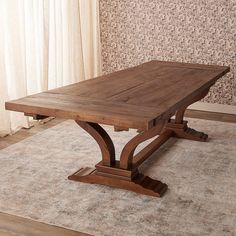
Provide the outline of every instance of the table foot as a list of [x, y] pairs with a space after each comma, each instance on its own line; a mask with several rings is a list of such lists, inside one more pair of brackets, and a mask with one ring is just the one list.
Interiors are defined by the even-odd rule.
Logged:
[[134, 179], [127, 180], [119, 178], [119, 176], [110, 175], [109, 177], [109, 174], [104, 175], [104, 173], [99, 174], [101, 173], [95, 169], [97, 168], [93, 168], [85, 167], [87, 168], [82, 168], [67, 178], [70, 180], [82, 182], [86, 183], [99, 184], [117, 188], [124, 189], [150, 196], [160, 197], [165, 193], [168, 188], [168, 186], [160, 181], [156, 180], [153, 179], [140, 173], [137, 174]]
[[173, 131], [175, 136], [179, 138], [181, 138], [195, 141], [206, 142], [208, 138], [208, 135], [202, 132], [200, 132], [188, 127], [187, 125], [187, 121], [183, 121], [183, 123], [179, 124], [174, 122], [174, 120], [171, 120], [166, 126], [165, 128]]
[[197, 141], [203, 142], [207, 141], [208, 137], [208, 135], [202, 132], [200, 132], [190, 128], [188, 128], [185, 130], [180, 132], [176, 132], [176, 136], [179, 138], [181, 138]]

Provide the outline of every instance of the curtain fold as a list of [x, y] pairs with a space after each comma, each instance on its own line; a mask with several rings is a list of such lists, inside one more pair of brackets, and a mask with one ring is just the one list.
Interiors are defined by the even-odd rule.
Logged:
[[5, 111], [4, 105], [5, 101], [18, 98], [43, 91], [94, 77], [99, 75], [101, 71], [100, 42], [98, 0], [39, 0], [35, 1], [29, 0], [0, 0], [0, 96], [0, 135], [2, 136], [18, 129], [23, 126], [28, 127], [28, 120], [20, 113]]

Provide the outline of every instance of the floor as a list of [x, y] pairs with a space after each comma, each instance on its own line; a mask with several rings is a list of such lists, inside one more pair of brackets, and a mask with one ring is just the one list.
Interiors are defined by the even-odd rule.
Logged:
[[65, 229], [55, 226], [48, 225], [20, 217], [15, 216], [6, 214], [4, 213], [0, 213], [0, 235], [3, 236], [34, 236], [85, 236], [89, 234], [86, 234], [70, 230]]
[[58, 119], [51, 119], [50, 121], [46, 122], [37, 122], [34, 127], [30, 128], [31, 129], [23, 128], [17, 132], [13, 135], [9, 135], [3, 138], [0, 138], [0, 149], [6, 148], [7, 147], [33, 135], [41, 131], [45, 130], [54, 126], [66, 120], [62, 119]]
[[[15, 216], [2, 213], [0, 213], [0, 235], [22, 235], [20, 236], [33, 235], [37, 236], [40, 235], [48, 235], [52, 236], [54, 235], [61, 236], [59, 235], [72, 236], [77, 235], [79, 236], [84, 235], [88, 235], [82, 233], [69, 230], [54, 226], [44, 224], [30, 220]], [[33, 128], [29, 129], [22, 129], [13, 135], [2, 138], [0, 138], [0, 149], [6, 148], [6, 147], [18, 142], [39, 132], [54, 126], [65, 120], [62, 119], [54, 119], [46, 123], [42, 122], [37, 124]], [[213, 113], [190, 110], [186, 112], [186, 117], [215, 120], [227, 122], [236, 122], [236, 115], [231, 115], [220, 113]]]

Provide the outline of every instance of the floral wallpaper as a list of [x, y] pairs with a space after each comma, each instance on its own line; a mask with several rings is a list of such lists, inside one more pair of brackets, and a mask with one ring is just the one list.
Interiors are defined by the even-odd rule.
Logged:
[[139, 64], [153, 59], [197, 63], [227, 65], [231, 67], [231, 72], [217, 82], [208, 95], [204, 100], [206, 102], [232, 105], [236, 105], [236, 79], [234, 76], [236, 69], [236, 0], [141, 0], [100, 0], [100, 20], [103, 66], [103, 73], [107, 73]]

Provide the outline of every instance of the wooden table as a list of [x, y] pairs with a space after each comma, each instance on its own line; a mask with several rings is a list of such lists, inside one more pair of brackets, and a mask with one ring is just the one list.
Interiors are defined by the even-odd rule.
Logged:
[[[191, 104], [205, 97], [213, 84], [221, 77], [229, 71], [230, 67], [169, 62], [151, 61], [142, 65], [67, 86], [12, 101], [6, 103], [6, 109], [21, 112], [28, 116], [32, 116], [36, 119], [41, 119], [48, 116], [72, 119], [96, 140], [101, 150], [102, 160], [93, 168], [82, 168], [67, 178], [72, 180], [89, 183], [101, 184], [133, 191], [143, 194], [161, 197], [167, 189], [166, 184], [139, 173], [138, 167], [165, 142], [171, 137], [181, 138], [205, 142], [209, 138], [206, 134], [194, 130], [188, 127], [187, 122], [183, 120], [185, 110]], [[115, 131], [123, 131], [132, 128], [139, 131], [124, 147], [118, 161], [115, 157], [115, 149], [109, 134], [97, 123], [115, 126]], [[153, 141], [135, 155], [134, 151], [139, 144], [156, 136]], [[175, 118], [171, 119], [174, 114]]]

